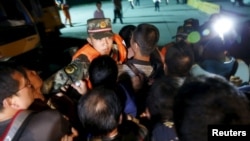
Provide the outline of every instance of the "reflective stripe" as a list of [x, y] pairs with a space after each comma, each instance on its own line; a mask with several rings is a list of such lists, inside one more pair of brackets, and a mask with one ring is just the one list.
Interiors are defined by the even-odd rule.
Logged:
[[92, 30], [88, 30], [89, 33], [93, 33], [107, 31], [111, 31], [113, 29], [109, 28], [106, 28], [102, 29], [98, 29]]
[[3, 140], [4, 141], [11, 141], [14, 137], [17, 132], [25, 120], [30, 114], [31, 113], [33, 112], [29, 110], [23, 110], [25, 111], [21, 111], [16, 117], [12, 123], [10, 128], [5, 137]]

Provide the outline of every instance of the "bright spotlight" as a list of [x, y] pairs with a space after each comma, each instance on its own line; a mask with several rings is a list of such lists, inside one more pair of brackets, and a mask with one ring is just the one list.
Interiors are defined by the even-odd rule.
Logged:
[[233, 24], [232, 20], [228, 18], [222, 17], [218, 19], [219, 20], [214, 21], [213, 25], [213, 29], [222, 37], [223, 37], [223, 35], [227, 33], [231, 30], [232, 30]]

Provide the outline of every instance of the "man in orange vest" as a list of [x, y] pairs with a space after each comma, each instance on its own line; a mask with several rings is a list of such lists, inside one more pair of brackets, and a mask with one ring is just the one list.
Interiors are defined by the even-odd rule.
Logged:
[[95, 58], [101, 55], [109, 55], [118, 63], [116, 64], [121, 64], [125, 62], [127, 58], [127, 51], [125, 45], [123, 44], [123, 40], [119, 35], [112, 32], [111, 21], [109, 18], [100, 18], [96, 19], [89, 19], [87, 22], [87, 29], [88, 35], [87, 39], [88, 43], [81, 48], [73, 55], [71, 63], [46, 80], [45, 81], [44, 89], [43, 89], [45, 93], [56, 91], [65, 85], [74, 83], [80, 80], [88, 80], [88, 68], [91, 61]]

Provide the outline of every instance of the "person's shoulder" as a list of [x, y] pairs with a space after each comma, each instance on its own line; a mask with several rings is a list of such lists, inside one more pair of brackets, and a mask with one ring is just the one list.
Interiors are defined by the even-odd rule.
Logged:
[[172, 141], [178, 140], [178, 139], [177, 135], [175, 131], [174, 124], [173, 122], [167, 122], [163, 123], [159, 123], [154, 126], [152, 133], [152, 138], [156, 140], [159, 140], [165, 138], [163, 139], [170, 140], [174, 140]]
[[20, 141], [36, 141], [55, 140], [60, 140], [63, 135], [67, 134], [70, 129], [70, 125], [69, 123], [57, 110], [49, 109], [50, 110], [46, 110], [39, 112], [35, 112], [30, 118], [26, 126], [25, 127], [23, 132], [19, 140]]
[[171, 132], [175, 130], [174, 127], [174, 123], [172, 122], [165, 122], [163, 123], [159, 123], [155, 124], [154, 129], [153, 127], [153, 132], [154, 132], [161, 133], [159, 132], [164, 133]]
[[59, 120], [64, 120], [64, 118], [58, 110], [52, 109], [47, 109], [49, 110], [44, 110], [40, 112], [35, 113], [33, 117], [34, 117], [34, 119], [45, 122], [51, 122], [51, 123], [55, 122]]
[[45, 110], [37, 113], [37, 114], [41, 115], [50, 116], [54, 116], [52, 117], [56, 116], [60, 116], [61, 115], [59, 111], [54, 109], [47, 109], [49, 110]]
[[124, 120], [120, 128], [119, 129], [121, 134], [125, 135], [127, 134], [131, 134], [131, 133], [140, 138], [144, 139], [148, 137], [148, 129], [143, 125], [130, 120]]
[[135, 75], [133, 71], [129, 68], [127, 64], [119, 64], [118, 67], [118, 76], [123, 75], [121, 74], [126, 75], [130, 76], [128, 77], [133, 77]]

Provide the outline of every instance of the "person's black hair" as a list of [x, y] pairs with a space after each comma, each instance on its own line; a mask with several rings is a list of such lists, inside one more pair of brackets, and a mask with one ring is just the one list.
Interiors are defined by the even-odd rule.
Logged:
[[178, 83], [175, 78], [174, 80], [172, 77], [164, 77], [160, 79], [159, 79], [153, 83], [153, 84], [150, 89], [146, 102], [146, 106], [147, 106], [150, 113], [150, 116], [153, 123], [169, 121], [173, 121], [173, 104], [174, 98], [177, 93], [178, 87]]
[[198, 77], [189, 77], [180, 88], [175, 98], [174, 103], [174, 123], [176, 128], [177, 134], [180, 140], [191, 141], [207, 141], [208, 137], [208, 125], [246, 125], [250, 123], [249, 102], [245, 95], [239, 92], [235, 86], [222, 77], [218, 76], [209, 77], [207, 76], [200, 76]]
[[154, 80], [160, 78], [164, 75], [164, 64], [163, 64], [160, 52], [156, 49], [150, 54], [150, 62], [152, 67], [153, 65], [153, 72], [150, 74], [149, 79], [153, 79]]
[[96, 6], [98, 4], [102, 4], [102, 2], [100, 1], [96, 1]]
[[89, 78], [92, 86], [95, 87], [100, 86], [102, 85], [106, 87], [111, 88], [116, 84], [118, 75], [118, 68], [116, 63], [114, 59], [107, 55], [103, 55], [96, 58], [92, 61], [89, 67]]
[[134, 31], [132, 37], [133, 41], [135, 41], [138, 45], [140, 48], [141, 54], [144, 55], [149, 55], [154, 51], [157, 46], [157, 43], [159, 39], [159, 32], [158, 28], [153, 25], [149, 24], [148, 24], [142, 23], [144, 24], [139, 24]]
[[10, 97], [10, 96], [15, 94], [18, 90], [19, 86], [19, 82], [17, 80], [13, 79], [13, 77], [12, 75], [16, 72], [20, 72], [26, 79], [27, 77], [25, 71], [21, 66], [13, 62], [0, 62], [0, 96], [0, 109], [1, 111], [3, 107], [3, 103], [2, 103], [5, 98]]
[[194, 56], [192, 48], [190, 48], [190, 46], [183, 41], [176, 43], [174, 47], [172, 47], [173, 51], [174, 52], [170, 54], [166, 54], [165, 59], [165, 63], [167, 67], [167, 74], [169, 75], [181, 77], [184, 77], [189, 75], [189, 71], [191, 68], [194, 62]]
[[89, 79], [93, 88], [99, 87], [103, 87], [114, 90], [117, 94], [120, 99], [123, 108], [125, 108], [125, 104], [126, 98], [125, 93], [118, 84], [117, 82], [118, 80], [118, 67], [114, 59], [107, 55], [103, 55], [96, 58], [92, 61], [89, 67]]
[[122, 114], [122, 108], [121, 103], [116, 93], [112, 90], [101, 87], [99, 87], [93, 89], [83, 96], [82, 97], [79, 101], [78, 106], [78, 114], [81, 122], [84, 128], [86, 128], [91, 135], [96, 136], [104, 136], [106, 135], [113, 130], [118, 127], [121, 114]]
[[127, 48], [131, 47], [130, 46], [130, 40], [132, 36], [133, 31], [135, 30], [136, 26], [132, 25], [126, 25], [124, 26], [120, 29], [119, 34], [123, 39], [125, 43]]

